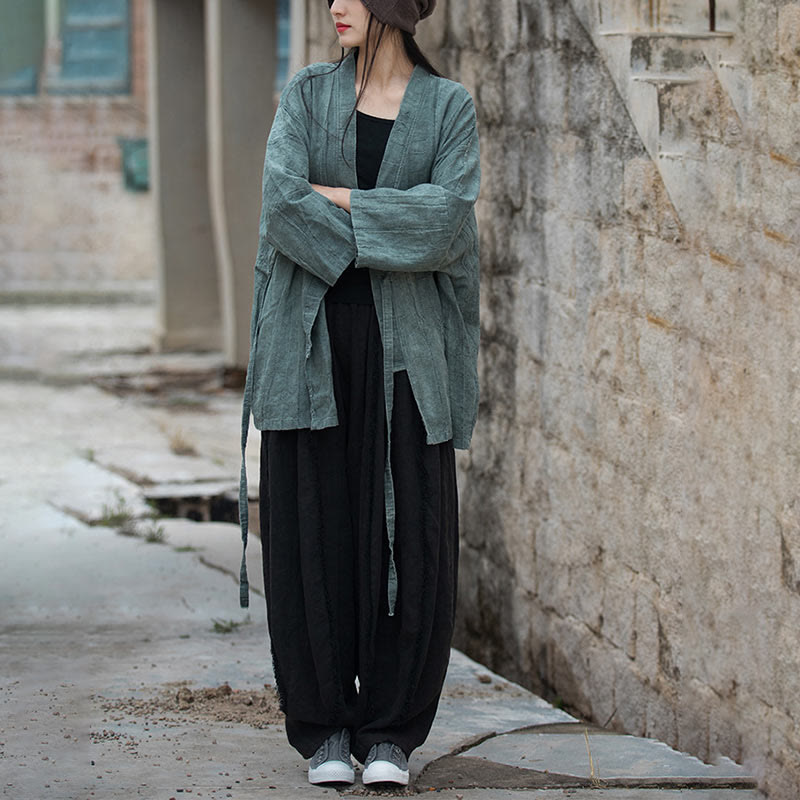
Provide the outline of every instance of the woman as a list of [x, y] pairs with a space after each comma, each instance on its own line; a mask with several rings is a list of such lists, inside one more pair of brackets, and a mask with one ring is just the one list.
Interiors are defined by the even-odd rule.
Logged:
[[[328, 0], [343, 54], [339, 64], [315, 64], [300, 71], [284, 89], [267, 145], [248, 372], [243, 417], [243, 451], [251, 409], [257, 429], [262, 430], [260, 512], [266, 599], [276, 681], [290, 742], [309, 762], [309, 781], [354, 783], [351, 753], [364, 765], [363, 782], [408, 783], [408, 755], [425, 740], [434, 718], [447, 667], [455, 606], [458, 542], [454, 448], [467, 448], [477, 412], [478, 258], [474, 208], [479, 186], [479, 151], [473, 102], [464, 87], [440, 77], [417, 48], [413, 36], [417, 21], [431, 13], [436, 0]], [[244, 477], [240, 505], [244, 543], [247, 536], [247, 497]], [[242, 604], [247, 605], [247, 580], [242, 563]]]

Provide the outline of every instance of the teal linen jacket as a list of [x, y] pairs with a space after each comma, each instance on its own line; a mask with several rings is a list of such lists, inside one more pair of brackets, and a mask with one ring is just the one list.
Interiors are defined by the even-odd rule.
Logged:
[[[243, 541], [247, 543], [247, 491], [244, 456], [251, 411], [258, 430], [319, 429], [338, 425], [332, 378], [332, 361], [323, 301], [325, 294], [352, 261], [359, 270], [368, 268], [384, 350], [384, 390], [387, 420], [391, 426], [395, 354], [399, 349], [431, 445], [451, 440], [456, 448], [468, 448], [478, 409], [479, 281], [478, 235], [474, 209], [480, 182], [479, 144], [473, 99], [461, 84], [433, 76], [419, 66], [414, 69], [389, 138], [375, 189], [358, 190], [356, 173], [355, 60], [351, 53], [336, 71], [331, 64], [315, 64], [301, 70], [284, 89], [268, 139], [263, 175], [263, 195], [255, 273], [250, 352], [242, 417], [242, 477], [239, 502]], [[311, 188], [311, 183], [352, 188], [350, 214]], [[393, 553], [395, 504], [389, 454], [385, 478], [387, 532]], [[388, 589], [390, 613], [394, 611], [398, 580], [391, 557]], [[243, 556], [241, 578], [241, 605], [246, 608], [249, 594]]]

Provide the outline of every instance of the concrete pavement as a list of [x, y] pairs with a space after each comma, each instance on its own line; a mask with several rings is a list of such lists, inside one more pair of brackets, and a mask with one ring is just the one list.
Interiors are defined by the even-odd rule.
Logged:
[[[222, 388], [216, 354], [153, 356], [148, 350], [154, 319], [151, 307], [133, 305], [112, 307], [0, 306], [0, 775], [3, 796], [20, 800], [104, 798], [282, 798], [336, 796], [335, 789], [309, 786], [305, 777], [306, 764], [286, 743], [275, 699], [262, 598], [254, 593], [249, 612], [238, 609], [239, 528], [224, 520], [238, 473], [239, 395]], [[427, 743], [411, 757], [412, 787], [405, 794], [434, 791], [447, 800], [588, 797], [604, 800], [664, 800], [685, 795], [696, 800], [752, 800], [761, 797], [746, 769], [727, 760], [710, 766], [658, 742], [594, 730], [454, 650], [440, 712]], [[255, 592], [261, 584], [257, 537], [249, 549]], [[153, 503], [196, 518], [152, 519]], [[248, 453], [252, 478], [258, 474], [255, 446]], [[359, 783], [344, 794], [368, 794]]]

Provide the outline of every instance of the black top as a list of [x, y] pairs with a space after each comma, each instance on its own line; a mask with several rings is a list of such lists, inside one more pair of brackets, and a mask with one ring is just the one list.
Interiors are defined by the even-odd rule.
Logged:
[[357, 175], [359, 189], [371, 189], [375, 188], [389, 136], [393, 128], [394, 120], [375, 117], [357, 111]]
[[[359, 189], [366, 190], [375, 188], [386, 145], [395, 120], [379, 118], [357, 111], [357, 140], [356, 169]], [[373, 304], [369, 270], [365, 269], [357, 269], [352, 262], [342, 274], [334, 286], [328, 290], [327, 297], [328, 302], [366, 304]]]

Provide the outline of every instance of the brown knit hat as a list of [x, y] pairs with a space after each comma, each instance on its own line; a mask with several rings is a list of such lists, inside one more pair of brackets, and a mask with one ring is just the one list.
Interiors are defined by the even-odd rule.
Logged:
[[363, 5], [381, 22], [407, 32], [413, 35], [418, 21], [427, 17], [432, 13], [436, 4], [436, 0], [362, 0]]

